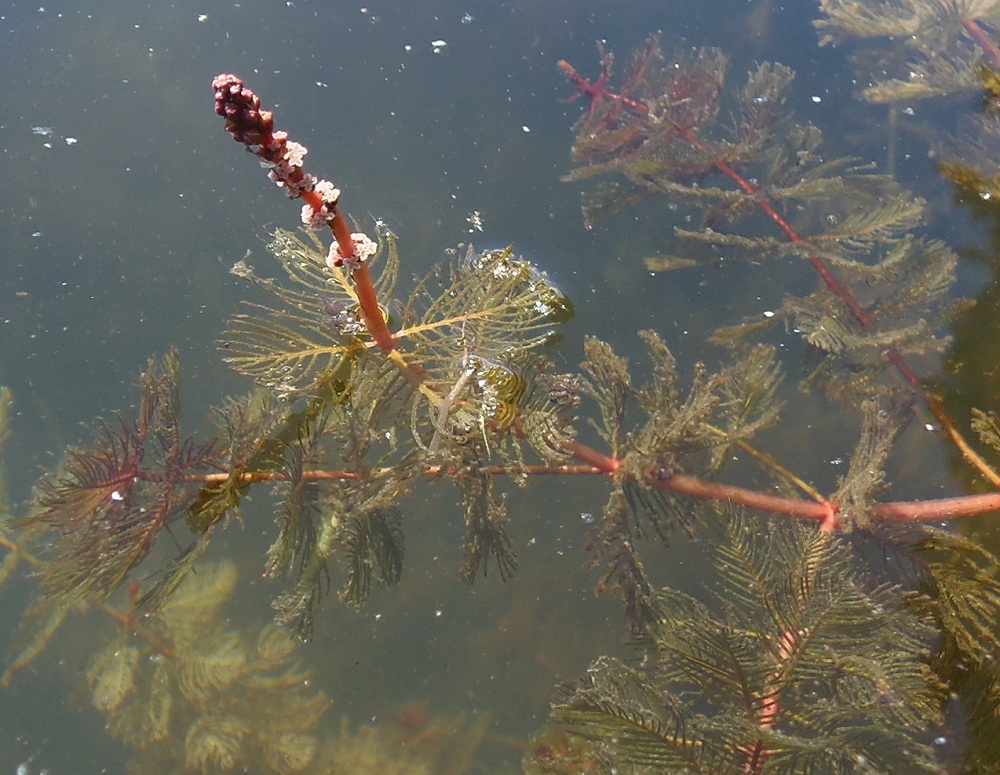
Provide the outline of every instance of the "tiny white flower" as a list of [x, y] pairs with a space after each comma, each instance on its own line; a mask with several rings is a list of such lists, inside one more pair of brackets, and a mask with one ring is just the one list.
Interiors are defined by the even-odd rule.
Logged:
[[339, 200], [340, 194], [340, 190], [336, 188], [332, 182], [327, 180], [321, 180], [315, 183], [314, 189], [322, 198], [327, 204], [335, 203]]
[[315, 230], [320, 230], [326, 227], [329, 219], [330, 215], [325, 206], [315, 212], [309, 204], [303, 206], [301, 214], [302, 222], [306, 225]]
[[304, 157], [308, 152], [306, 147], [299, 143], [292, 141], [288, 141], [285, 147], [284, 159], [291, 167], [300, 167], [303, 165]]

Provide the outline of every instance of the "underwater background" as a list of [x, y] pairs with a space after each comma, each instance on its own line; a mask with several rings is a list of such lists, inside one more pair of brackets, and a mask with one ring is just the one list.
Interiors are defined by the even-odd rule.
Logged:
[[[298, 209], [270, 185], [257, 163], [227, 137], [213, 111], [211, 81], [220, 71], [237, 73], [275, 110], [276, 124], [309, 148], [308, 169], [342, 188], [341, 208], [364, 228], [382, 220], [400, 239], [403, 286], [441, 261], [459, 243], [513, 248], [542, 267], [574, 301], [576, 314], [549, 353], [566, 370], [577, 368], [585, 334], [607, 339], [623, 354], [643, 352], [634, 331], [656, 328], [684, 367], [722, 356], [703, 341], [715, 325], [778, 306], [784, 291], [816, 282], [803, 272], [783, 285], [748, 266], [650, 275], [641, 260], [670, 244], [678, 221], [660, 201], [630, 209], [589, 230], [582, 223], [579, 185], [559, 181], [570, 166], [571, 126], [585, 106], [575, 101], [555, 62], [564, 58], [590, 77], [598, 75], [597, 40], [623, 57], [657, 31], [663, 47], [720, 46], [738, 77], [760, 60], [778, 60], [797, 71], [791, 106], [798, 119], [822, 126], [830, 152], [885, 165], [885, 110], [861, 105], [842, 47], [818, 47], [814, 3], [755, 0], [415, 2], [145, 2], [98, 0], [88, 3], [0, 4], [0, 372], [15, 399], [3, 459], [7, 503], [16, 514], [40, 471], [55, 467], [61, 450], [86, 438], [82, 424], [136, 402], [135, 381], [149, 359], [177, 345], [182, 357], [184, 416], [194, 426], [221, 397], [250, 387], [222, 363], [214, 341], [250, 290], [228, 272], [244, 256], [265, 276], [275, 272], [266, 250], [269, 231], [298, 226]], [[510, 510], [520, 569], [507, 584], [493, 574], [469, 587], [458, 580], [463, 514], [452, 489], [424, 486], [407, 502], [406, 567], [399, 588], [377, 591], [359, 613], [327, 600], [301, 658], [333, 703], [324, 723], [394, 727], [403, 735], [431, 730], [437, 718], [488, 718], [487, 730], [473, 758], [481, 772], [517, 772], [530, 737], [543, 727], [556, 685], [576, 677], [597, 655], [625, 653], [621, 605], [593, 595], [597, 573], [586, 568], [585, 534], [606, 498], [600, 482], [552, 479], [511, 494]], [[82, 685], [89, 649], [109, 625], [93, 614], [80, 619], [0, 695], [0, 774], [123, 772], [130, 754], [108, 736]], [[974, 209], [952, 199], [919, 137], [906, 135], [895, 155], [899, 179], [929, 201], [928, 233], [948, 240], [962, 256], [957, 293], [975, 297], [990, 278], [991, 234]], [[262, 578], [263, 557], [273, 537], [273, 512], [259, 496], [213, 545], [210, 555], [235, 562], [241, 582], [225, 613], [234, 622], [268, 622], [277, 585]], [[855, 440], [835, 415], [816, 414], [820, 399], [795, 396], [780, 445], [828, 490]], [[930, 497], [955, 490], [944, 445], [912, 443], [899, 464], [921, 488], [893, 496]], [[0, 650], [11, 649], [31, 584], [5, 588], [0, 599]], [[677, 583], [695, 584], [700, 569], [676, 560], [658, 574]], [[959, 401], [989, 409], [997, 399], [969, 387]], [[927, 104], [920, 115], [932, 127], [946, 109]]]

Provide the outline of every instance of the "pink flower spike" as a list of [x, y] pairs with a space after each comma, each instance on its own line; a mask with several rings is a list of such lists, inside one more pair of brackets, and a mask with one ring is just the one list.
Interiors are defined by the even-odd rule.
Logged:
[[317, 183], [316, 177], [308, 173], [302, 173], [302, 174], [297, 184], [298, 192], [309, 192], [314, 190]]

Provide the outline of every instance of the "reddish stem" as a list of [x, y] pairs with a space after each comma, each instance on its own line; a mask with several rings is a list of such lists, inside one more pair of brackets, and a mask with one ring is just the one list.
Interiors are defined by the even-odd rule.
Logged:
[[978, 45], [993, 68], [1000, 69], [1000, 49], [992, 38], [985, 31], [978, 20], [974, 19], [970, 19], [963, 22], [963, 26], [974, 42]]
[[[653, 471], [645, 482], [652, 487], [696, 499], [739, 505], [755, 510], [814, 521], [831, 529], [836, 527], [837, 504], [777, 496], [681, 474]], [[1000, 492], [918, 501], [898, 501], [873, 504], [871, 517], [874, 523], [907, 522], [940, 522], [980, 515], [1000, 510]], [[612, 477], [620, 473], [621, 463], [579, 442], [574, 442], [569, 452], [584, 465], [517, 467], [516, 472], [532, 476], [547, 475], [592, 475]], [[341, 480], [358, 479], [358, 472], [342, 470], [309, 470], [301, 477], [308, 481]], [[189, 476], [185, 481], [210, 487], [223, 484], [227, 479], [227, 473]], [[256, 472], [243, 475], [243, 482], [275, 482], [288, 480], [285, 474], [273, 472]], [[426, 477], [454, 474], [456, 470], [439, 466], [430, 466], [423, 472]], [[491, 475], [505, 475], [513, 472], [502, 465], [486, 469]]]
[[[261, 110], [260, 98], [235, 75], [223, 73], [213, 81], [217, 114], [226, 118], [226, 128], [237, 142], [244, 144], [247, 150], [273, 165], [272, 174], [277, 183], [285, 187], [291, 197], [302, 199], [315, 214], [323, 213], [337, 243], [340, 257], [351, 261], [351, 275], [355, 284], [362, 320], [376, 345], [387, 355], [398, 347], [382, 313], [370, 273], [364, 261], [357, 260], [357, 250], [346, 220], [338, 209], [339, 194], [328, 181], [320, 184], [304, 174], [301, 164], [306, 149], [296, 144], [298, 152], [292, 153], [287, 137], [282, 131], [275, 136], [273, 116], [269, 111]], [[318, 188], [325, 185], [326, 199]]]
[[607, 99], [618, 102], [643, 113], [648, 112], [647, 106], [643, 103], [621, 95], [606, 91], [604, 85], [608, 79], [608, 73], [604, 71], [596, 83], [592, 83], [589, 79], [584, 79], [566, 60], [558, 60], [557, 66], [563, 74], [577, 89], [579, 94], [575, 96], [584, 96], [590, 98], [592, 102], [596, 99]]
[[[388, 328], [385, 317], [382, 313], [369, 269], [365, 262], [359, 262], [352, 270], [352, 275], [363, 321], [374, 342], [387, 355], [398, 347], [397, 342]], [[346, 259], [355, 255], [355, 246], [345, 219], [336, 206], [332, 209], [335, 216], [329, 225], [338, 245], [340, 255]], [[307, 200], [310, 205], [317, 209], [311, 201]]]

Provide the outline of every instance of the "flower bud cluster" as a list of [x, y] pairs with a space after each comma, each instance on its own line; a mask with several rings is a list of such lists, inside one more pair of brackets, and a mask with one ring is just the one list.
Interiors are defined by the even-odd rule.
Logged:
[[215, 93], [216, 113], [226, 119], [226, 130], [230, 132], [235, 139], [248, 147], [264, 145], [271, 137], [273, 130], [273, 115], [268, 111], [260, 111], [260, 99], [253, 91], [245, 87], [241, 79], [231, 74], [221, 74], [214, 79], [213, 86]]
[[288, 140], [286, 132], [274, 130], [273, 114], [261, 110], [259, 97], [244, 85], [240, 78], [231, 74], [221, 74], [213, 80], [216, 113], [226, 119], [225, 127], [235, 140], [244, 144], [248, 150], [271, 165], [268, 177], [285, 191], [289, 198], [299, 198], [314, 191], [317, 196], [307, 198], [307, 204], [303, 206], [302, 219], [305, 224], [317, 230], [326, 228], [337, 215], [336, 206], [341, 192], [331, 182], [317, 179], [303, 170], [303, 163], [307, 150], [304, 145]]
[[326, 261], [327, 265], [331, 267], [344, 267], [351, 271], [357, 268], [360, 264], [373, 256], [378, 250], [377, 244], [364, 233], [357, 232], [351, 234], [354, 250], [353, 255], [348, 257], [342, 255], [338, 243], [334, 242], [331, 246]]

